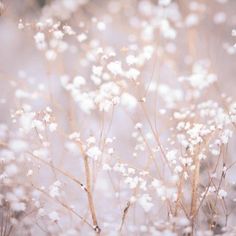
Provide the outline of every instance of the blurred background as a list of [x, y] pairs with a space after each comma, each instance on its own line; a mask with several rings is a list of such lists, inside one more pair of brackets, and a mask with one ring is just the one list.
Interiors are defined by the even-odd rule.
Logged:
[[[175, 121], [170, 119], [170, 114], [181, 109], [181, 104], [188, 104], [183, 95], [188, 89], [179, 86], [179, 78], [190, 75], [199, 64], [207, 67], [208, 72], [219, 78], [215, 86], [205, 90], [201, 98], [203, 100], [211, 99], [222, 104], [221, 98], [228, 98], [230, 102], [235, 100], [236, 50], [236, 38], [232, 34], [232, 30], [236, 28], [236, 0], [228, 0], [109, 0], [1, 0], [0, 8], [0, 123], [9, 125], [9, 137], [23, 137], [32, 149], [39, 150], [42, 141], [50, 143], [50, 155], [53, 165], [63, 169], [68, 173], [72, 173], [85, 182], [84, 171], [81, 158], [77, 155], [78, 151], [68, 140], [68, 135], [75, 131], [79, 131], [83, 141], [94, 135], [97, 144], [107, 150], [104, 143], [105, 138], [114, 138], [112, 145], [116, 153], [114, 159], [108, 153], [104, 154], [109, 163], [123, 162], [135, 167], [137, 170], [150, 172], [151, 177], [157, 178], [157, 167], [149, 162], [149, 150], [142, 150], [142, 145], [137, 147], [138, 137], [133, 128], [138, 121], [144, 124], [144, 131], [151, 148], [156, 148], [155, 139], [147, 125], [151, 122], [158, 131], [163, 146], [167, 147], [174, 139], [170, 134], [175, 128]], [[63, 88], [63, 81], [70, 81], [77, 76], [83, 76], [87, 83], [83, 91], [93, 94], [100, 89], [100, 85], [92, 75], [93, 66], [105, 66], [112, 61], [122, 61], [126, 70], [130, 66], [125, 63], [129, 54], [139, 55], [147, 49], [148, 56], [138, 66], [139, 81], [113, 76], [121, 90], [133, 95], [125, 106], [110, 109], [109, 112], [100, 111], [88, 102], [83, 106], [77, 104], [76, 94], [70, 94]], [[100, 222], [105, 222], [102, 227], [107, 229], [110, 235], [116, 235], [112, 230], [119, 227], [122, 213], [133, 190], [124, 187], [118, 174], [113, 177], [100, 171], [102, 162], [98, 164], [92, 163], [93, 178], [97, 180], [95, 201]], [[60, 178], [64, 185], [65, 199], [84, 215], [88, 216], [86, 197], [77, 190], [77, 186], [70, 183], [65, 177], [58, 177], [50, 167], [40, 168], [35, 164], [33, 168], [38, 170], [37, 174], [31, 181], [38, 186], [48, 186]], [[25, 111], [35, 111], [38, 117], [42, 116], [45, 107], [50, 107], [53, 111], [52, 120], [56, 122], [60, 128], [54, 133], [47, 134], [40, 140], [40, 135], [34, 133], [23, 136], [17, 122], [17, 115]], [[164, 211], [163, 215], [168, 215], [166, 208], [157, 200], [157, 207], [150, 217], [138, 208], [133, 210], [128, 222], [132, 222], [125, 228], [124, 235], [149, 235], [146, 229], [135, 231], [135, 225], [155, 225], [155, 220], [164, 218], [157, 212]], [[37, 41], [39, 37], [38, 32], [43, 32], [49, 47], [45, 50], [38, 50]], [[63, 226], [76, 225], [69, 218], [61, 223], [59, 232], [52, 228], [52, 235], [56, 235], [53, 230], [61, 235], [74, 235], [64, 233]], [[234, 160], [235, 142], [229, 148], [229, 160]], [[57, 28], [63, 31], [64, 39], [52, 34]], [[167, 167], [157, 158], [160, 172], [164, 173]], [[107, 71], [102, 79], [106, 82], [113, 78]], [[147, 101], [145, 108], [134, 106], [141, 101]], [[45, 205], [51, 209], [56, 205], [46, 201]], [[35, 232], [39, 235], [47, 235], [36, 227]], [[100, 50], [104, 50], [104, 57], [97, 56]], [[235, 175], [232, 171], [231, 180], [235, 180]], [[159, 95], [157, 91], [159, 85], [162, 89]], [[165, 107], [170, 103], [170, 111]], [[150, 116], [145, 117], [145, 109]], [[192, 106], [198, 103], [194, 99]], [[232, 226], [235, 217], [230, 220]], [[108, 86], [107, 92], [113, 89]], [[91, 105], [91, 111], [87, 108]]]

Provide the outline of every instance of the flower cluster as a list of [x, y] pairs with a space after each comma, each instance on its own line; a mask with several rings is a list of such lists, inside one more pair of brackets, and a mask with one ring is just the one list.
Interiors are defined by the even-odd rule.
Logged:
[[[103, 0], [99, 1], [73, 0], [34, 1], [34, 3], [19, 2], [14, 0], [15, 5], [5, 9], [4, 3], [0, 3], [0, 16], [5, 18], [0, 25], [0, 50], [6, 59], [1, 60], [0, 83], [2, 90], [0, 97], [1, 116], [0, 121], [0, 226], [1, 236], [22, 235], [164, 235], [168, 236], [189, 235], [236, 235], [235, 223], [236, 217], [235, 206], [236, 198], [235, 163], [234, 156], [235, 148], [236, 104], [234, 94], [234, 59], [236, 48], [229, 36], [236, 37], [235, 18], [230, 9], [236, 7], [235, 2], [226, 0], [206, 1], [143, 0], [131, 1]], [[12, 17], [13, 13], [17, 15], [18, 30]], [[14, 60], [8, 56], [15, 54]]]

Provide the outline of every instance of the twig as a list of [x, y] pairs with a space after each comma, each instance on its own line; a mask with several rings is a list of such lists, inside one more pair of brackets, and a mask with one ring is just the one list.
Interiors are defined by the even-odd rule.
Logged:
[[130, 201], [128, 201], [126, 206], [123, 211], [122, 219], [121, 224], [119, 230], [119, 232], [121, 232], [125, 221], [126, 216], [130, 207], [131, 206]]

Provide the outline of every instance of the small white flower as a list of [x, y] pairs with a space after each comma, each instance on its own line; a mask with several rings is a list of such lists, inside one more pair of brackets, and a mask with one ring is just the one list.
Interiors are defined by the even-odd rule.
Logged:
[[128, 185], [130, 189], [134, 189], [138, 186], [139, 182], [139, 178], [136, 176], [134, 177], [128, 177], [125, 179], [125, 183], [128, 184]]
[[149, 212], [154, 205], [152, 202], [152, 198], [148, 195], [150, 194], [143, 194], [140, 198], [139, 196], [138, 202], [142, 207], [143, 208], [145, 212]]
[[53, 211], [48, 214], [50, 215], [48, 215], [51, 220], [55, 222], [55, 221], [59, 221], [60, 218], [57, 212], [55, 211]]
[[125, 74], [128, 79], [131, 79], [136, 80], [140, 74], [140, 70], [139, 72], [138, 70], [134, 68], [130, 68]]
[[51, 50], [47, 50], [45, 54], [46, 59], [49, 61], [53, 61], [57, 58], [57, 54], [54, 50], [50, 49]]
[[18, 24], [18, 29], [20, 30], [24, 29], [24, 23], [23, 25], [22, 20], [20, 20]]
[[132, 65], [137, 63], [137, 58], [136, 57], [132, 55], [128, 55], [126, 58], [126, 61], [128, 65]]
[[73, 81], [73, 85], [77, 88], [79, 88], [81, 86], [86, 84], [86, 81], [84, 77], [80, 76], [75, 76], [77, 77], [74, 77]]
[[108, 69], [112, 74], [117, 75], [122, 74], [123, 70], [122, 69], [121, 62], [119, 61], [113, 61], [115, 62], [110, 62], [107, 66]]
[[85, 41], [87, 39], [87, 35], [84, 33], [82, 33], [77, 36], [77, 40], [81, 43]]
[[53, 34], [54, 38], [59, 40], [63, 38], [64, 34], [62, 31], [58, 30], [54, 31]]
[[54, 198], [57, 197], [61, 196], [60, 195], [60, 189], [59, 189], [61, 185], [61, 182], [59, 181], [57, 181], [53, 183], [49, 188], [49, 195]]
[[111, 170], [111, 168], [108, 164], [104, 163], [106, 164], [103, 164], [103, 170], [106, 171]]
[[97, 76], [101, 76], [103, 69], [103, 67], [101, 66], [93, 66], [92, 68], [92, 72]]
[[173, 0], [159, 0], [159, 5], [164, 6], [168, 6], [171, 2]]
[[44, 42], [45, 38], [45, 37], [44, 33], [40, 32], [37, 32], [34, 36], [34, 38], [36, 43], [40, 43]]
[[75, 33], [71, 27], [67, 25], [64, 25], [63, 28], [64, 32], [69, 35], [74, 35]]
[[225, 190], [221, 189], [220, 189], [218, 193], [218, 195], [220, 198], [224, 198], [227, 197], [227, 192]]
[[186, 17], [186, 18], [185, 22], [186, 26], [190, 27], [198, 25], [199, 21], [199, 18], [197, 14], [192, 14], [194, 13], [190, 14]]
[[232, 32], [232, 36], [235, 37], [236, 37], [236, 29], [233, 29]]
[[100, 147], [94, 146], [90, 148], [89, 148], [86, 153], [88, 156], [94, 160], [97, 160], [102, 153], [100, 149], [98, 148]]
[[129, 109], [132, 109], [136, 107], [137, 103], [137, 99], [133, 96], [130, 94], [125, 92], [125, 93], [122, 94], [121, 99], [121, 104]]
[[33, 170], [32, 169], [28, 170], [26, 177], [27, 176], [32, 176], [33, 174]]
[[106, 24], [103, 22], [99, 21], [97, 24], [97, 28], [99, 31], [103, 31], [106, 30]]
[[96, 140], [97, 139], [93, 136], [90, 136], [86, 141], [88, 145], [95, 144]]
[[225, 22], [226, 20], [226, 14], [223, 12], [219, 12], [215, 14], [213, 19], [215, 24], [221, 24]]
[[5, 173], [7, 177], [10, 177], [16, 175], [19, 171], [18, 167], [14, 164], [10, 164], [6, 166], [5, 169]]
[[22, 152], [26, 151], [28, 147], [28, 143], [26, 141], [19, 139], [14, 139], [10, 141], [9, 144], [9, 148], [15, 152], [19, 153]]
[[80, 140], [80, 133], [78, 132], [74, 132], [70, 134], [69, 137], [70, 140], [76, 140], [74, 141]]
[[50, 123], [49, 126], [49, 131], [52, 132], [56, 131], [58, 124], [54, 123]]
[[45, 49], [47, 45], [45, 41], [45, 34], [41, 32], [37, 32], [34, 36], [35, 41], [36, 45], [36, 46], [39, 50], [43, 50]]
[[138, 122], [138, 123], [135, 124], [135, 129], [140, 129], [144, 126], [142, 124]]
[[10, 204], [12, 210], [17, 212], [24, 211], [25, 211], [26, 207], [26, 204], [25, 203], [16, 201], [15, 203], [15, 201]]
[[172, 162], [172, 161], [176, 160], [177, 156], [178, 150], [174, 149], [176, 150], [172, 150], [168, 152], [167, 152], [166, 156], [168, 160], [168, 161]]

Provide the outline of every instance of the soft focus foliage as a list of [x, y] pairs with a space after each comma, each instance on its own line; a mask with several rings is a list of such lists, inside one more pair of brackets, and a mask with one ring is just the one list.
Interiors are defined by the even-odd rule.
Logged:
[[30, 0], [6, 0], [0, 2], [0, 90], [0, 228], [1, 236], [48, 235], [70, 236], [85, 235], [124, 235], [187, 236], [236, 235], [236, 183], [235, 154], [236, 102], [235, 98], [236, 50], [236, 1], [232, 0]]

